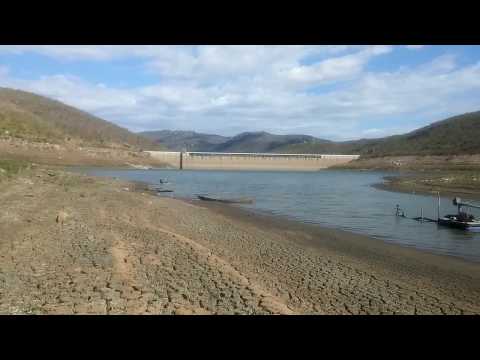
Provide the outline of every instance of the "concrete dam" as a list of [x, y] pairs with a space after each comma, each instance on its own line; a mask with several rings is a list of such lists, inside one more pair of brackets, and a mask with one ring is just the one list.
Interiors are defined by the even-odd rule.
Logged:
[[229, 153], [207, 152], [176, 152], [154, 151], [147, 151], [151, 156], [172, 168], [181, 169], [204, 170], [261, 170], [284, 171], [314, 171], [327, 168], [335, 165], [344, 164], [359, 158], [359, 155], [341, 155], [319, 154], [288, 154], [266, 153]]

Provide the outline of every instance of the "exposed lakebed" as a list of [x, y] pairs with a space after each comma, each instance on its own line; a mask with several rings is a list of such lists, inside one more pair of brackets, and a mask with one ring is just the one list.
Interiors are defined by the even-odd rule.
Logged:
[[[386, 172], [379, 172], [336, 170], [326, 170], [315, 172], [210, 171], [176, 170], [126, 170], [87, 168], [77, 169], [90, 175], [111, 177], [144, 182], [167, 189], [173, 189], [174, 193], [164, 193], [160, 195], [194, 199], [198, 195], [208, 195], [227, 198], [250, 197], [256, 199], [253, 205], [237, 205], [252, 210], [267, 214], [284, 216], [299, 221], [371, 236], [392, 243], [440, 254], [453, 256], [480, 263], [480, 232], [468, 231], [446, 228], [433, 223], [422, 223], [394, 216], [397, 203], [409, 217], [420, 216], [421, 207], [425, 217], [437, 218], [437, 200], [435, 196], [401, 193], [382, 190], [371, 186], [382, 182], [384, 176], [393, 175]], [[450, 198], [441, 198], [441, 214], [457, 212]], [[160, 179], [167, 180], [168, 184], [159, 184]], [[473, 210], [473, 215], [480, 216], [480, 211]]]

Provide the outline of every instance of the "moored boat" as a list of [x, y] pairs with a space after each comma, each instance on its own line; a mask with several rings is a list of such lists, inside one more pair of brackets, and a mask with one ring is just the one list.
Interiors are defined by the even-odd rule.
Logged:
[[446, 226], [464, 229], [473, 228], [480, 228], [480, 221], [473, 219], [473, 221], [467, 221], [458, 219], [457, 215], [447, 215], [443, 217], [438, 219], [438, 224]]
[[242, 203], [249, 204], [253, 203], [253, 199], [247, 198], [229, 199], [215, 198], [201, 195], [197, 195], [197, 196], [200, 200], [207, 201], [213, 201], [225, 203]]
[[464, 229], [475, 228], [480, 228], [480, 220], [475, 218], [474, 214], [469, 214], [463, 211], [462, 212], [462, 207], [467, 207], [480, 209], [480, 205], [476, 205], [462, 201], [460, 198], [457, 197], [453, 199], [453, 204], [458, 207], [458, 213], [446, 215], [438, 218], [438, 224], [441, 225], [458, 228]]

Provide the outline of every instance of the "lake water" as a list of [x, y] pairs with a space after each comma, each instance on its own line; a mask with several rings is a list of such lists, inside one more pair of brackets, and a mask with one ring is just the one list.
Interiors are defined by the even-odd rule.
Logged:
[[[384, 191], [371, 186], [382, 182], [382, 177], [393, 174], [384, 172], [367, 172], [336, 170], [326, 170], [314, 172], [210, 171], [178, 170], [128, 170], [82, 169], [89, 175], [116, 177], [129, 180], [136, 180], [159, 185], [159, 179], [167, 179], [170, 183], [162, 187], [175, 190], [168, 196], [194, 198], [199, 194], [229, 198], [242, 197], [252, 197], [256, 202], [252, 205], [237, 205], [267, 214], [287, 216], [292, 219], [371, 236], [392, 243], [440, 254], [454, 256], [480, 263], [480, 232], [453, 229], [439, 226], [435, 223], [422, 223], [394, 216], [396, 203], [405, 211], [407, 216], [413, 217], [420, 216], [420, 208], [424, 208], [424, 217], [437, 218], [437, 197], [431, 196], [417, 195]], [[451, 198], [441, 198], [441, 214], [457, 213]], [[480, 212], [472, 209], [474, 216], [480, 216]]]

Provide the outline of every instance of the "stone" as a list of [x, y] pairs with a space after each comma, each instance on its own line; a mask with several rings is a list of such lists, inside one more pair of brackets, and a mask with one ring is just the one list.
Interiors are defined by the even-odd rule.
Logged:
[[64, 211], [60, 211], [57, 216], [56, 218], [56, 222], [59, 223], [63, 224], [69, 216], [69, 214]]

